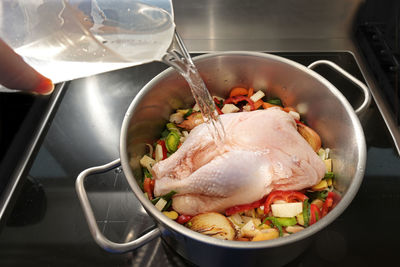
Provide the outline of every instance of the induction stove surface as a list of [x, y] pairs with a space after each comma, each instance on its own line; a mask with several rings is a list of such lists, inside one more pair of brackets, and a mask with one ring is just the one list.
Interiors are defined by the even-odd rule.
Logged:
[[[114, 254], [104, 251], [94, 241], [90, 233], [75, 191], [74, 185], [77, 175], [86, 168], [107, 163], [119, 157], [118, 153], [120, 128], [126, 110], [138, 91], [150, 80], [167, 66], [160, 63], [152, 63], [72, 81], [67, 87], [65, 94], [27, 178], [16, 203], [10, 210], [6, 225], [0, 233], [0, 266], [191, 266], [160, 238], [130, 253]], [[397, 239], [400, 233], [393, 223], [400, 219], [400, 214], [394, 211], [400, 209], [400, 162], [383, 120], [373, 102], [366, 113], [360, 118], [366, 137], [368, 149], [368, 158], [364, 180], [356, 197], [343, 214], [330, 225], [315, 235], [312, 243], [305, 252], [287, 266], [306, 266], [371, 265], [382, 264], [382, 259], [391, 262], [397, 262], [396, 253]], [[88, 177], [86, 187], [98, 224], [104, 235], [115, 242], [124, 242], [134, 239], [155, 225], [135, 198], [121, 170], [117, 168], [104, 173]], [[329, 52], [325, 53], [276, 53], [305, 65], [321, 59], [331, 60], [362, 80], [364, 80], [351, 53], [344, 52]], [[360, 91], [331, 70], [322, 67], [315, 69], [336, 86], [349, 100], [353, 107], [357, 107], [362, 100]], [[232, 264], [227, 258], [226, 265]]]
[[26, 176], [28, 168], [33, 161], [33, 157], [39, 146], [41, 138], [46, 130], [46, 126], [57, 104], [64, 86], [59, 85], [55, 89], [53, 95], [42, 96], [25, 93], [0, 90], [0, 221], [3, 222], [3, 216], [7, 206], [18, 186], [21, 177]]

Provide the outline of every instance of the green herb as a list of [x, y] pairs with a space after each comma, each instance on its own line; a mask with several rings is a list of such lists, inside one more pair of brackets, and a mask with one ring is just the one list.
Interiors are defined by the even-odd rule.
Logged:
[[192, 227], [192, 222], [189, 221], [186, 225], [188, 226], [186, 227], [190, 227], [188, 228]]
[[329, 179], [329, 178], [333, 179], [334, 177], [334, 173], [332, 172], [326, 172], [324, 178], [325, 179]]
[[191, 108], [190, 107], [186, 113], [185, 113], [183, 117], [185, 118], [185, 119], [193, 113], [193, 109]]
[[274, 105], [278, 105], [283, 107], [281, 100], [278, 98], [274, 98], [267, 100], [267, 102]]
[[218, 101], [214, 101], [217, 107], [221, 109], [223, 108], [224, 104], [223, 105], [223, 100], [221, 100], [215, 99]]
[[279, 232], [279, 236], [282, 237], [283, 235], [283, 230], [281, 225], [277, 224], [275, 226], [277, 227]]
[[147, 178], [152, 178], [152, 174], [149, 172], [147, 168], [143, 168], [144, 176], [145, 178], [149, 177]]
[[304, 199], [303, 206], [303, 212], [304, 226], [307, 227], [309, 226], [310, 216], [310, 205], [308, 201], [308, 199], [306, 199], [305, 201]]
[[[161, 133], [161, 137], [163, 138], [167, 137], [170, 131], [167, 129], [163, 129], [165, 130]], [[155, 146], [154, 144], [153, 147]]]
[[172, 202], [172, 196], [176, 194], [177, 192], [173, 190], [168, 193], [162, 196], [157, 197], [151, 200], [154, 206], [160, 199], [161, 198], [163, 198], [166, 202], [167, 200], [167, 203], [163, 209], [163, 211], [168, 209], [171, 206]]
[[164, 200], [169, 201], [177, 192], [173, 190], [168, 193], [162, 196], [161, 196]]
[[311, 199], [313, 200], [318, 199], [325, 201], [326, 198], [329, 192], [328, 190], [321, 190], [323, 191], [319, 191], [307, 192], [307, 196]]
[[172, 203], [172, 199], [170, 199], [165, 206], [162, 211], [168, 210]]
[[155, 197], [157, 198], [153, 198], [151, 201], [154, 206], [157, 202], [158, 202], [161, 197]]

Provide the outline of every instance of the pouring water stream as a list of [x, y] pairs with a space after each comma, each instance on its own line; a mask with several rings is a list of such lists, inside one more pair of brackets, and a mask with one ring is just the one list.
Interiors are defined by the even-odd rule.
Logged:
[[176, 31], [172, 43], [166, 54], [161, 61], [177, 70], [185, 79], [189, 85], [194, 98], [199, 107], [206, 124], [213, 139], [216, 144], [218, 150], [221, 152], [225, 137], [225, 133], [223, 125], [218, 115], [213, 98], [211, 96], [205, 84], [191, 58], [182, 40]]

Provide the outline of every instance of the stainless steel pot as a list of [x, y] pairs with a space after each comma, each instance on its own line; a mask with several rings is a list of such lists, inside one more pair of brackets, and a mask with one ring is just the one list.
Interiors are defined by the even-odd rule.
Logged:
[[[300, 232], [290, 236], [269, 241], [255, 242], [243, 242], [220, 240], [194, 232], [171, 220], [158, 211], [144, 195], [137, 182], [142, 177], [139, 160], [145, 152], [145, 144], [158, 139], [163, 127], [174, 109], [193, 104], [193, 99], [187, 84], [173, 69], [167, 69], [148, 83], [135, 98], [127, 111], [122, 125], [120, 143], [120, 154], [121, 158], [108, 164], [83, 171], [76, 180], [76, 188], [92, 234], [97, 243], [106, 250], [114, 252], [125, 252], [136, 248], [155, 238], [160, 236], [175, 250], [190, 261], [201, 266], [229, 265], [240, 266], [264, 265], [273, 266], [282, 265], [292, 260], [306, 248], [311, 236], [328, 225], [340, 215], [350, 203], [356, 194], [363, 178], [366, 160], [366, 147], [363, 131], [356, 114], [364, 111], [370, 103], [370, 95], [367, 87], [335, 64], [328, 61], [313, 62], [308, 68], [287, 59], [268, 54], [252, 52], [227, 52], [196, 57], [194, 61], [212, 95], [225, 97], [230, 89], [235, 86], [243, 86], [264, 89], [267, 95], [280, 97], [284, 105], [296, 107], [310, 126], [320, 134], [324, 147], [330, 147], [336, 179], [335, 187], [342, 193], [342, 198], [338, 205], [325, 217], [313, 225]], [[157, 227], [136, 240], [122, 244], [111, 242], [103, 236], [97, 225], [84, 188], [84, 180], [87, 175], [117, 166], [120, 160], [127, 179], [134, 193], [149, 215], [155, 220]], [[335, 69], [358, 86], [364, 94], [365, 98], [362, 104], [355, 112], [342, 94], [329, 82], [311, 69], [320, 64], [325, 64]]]

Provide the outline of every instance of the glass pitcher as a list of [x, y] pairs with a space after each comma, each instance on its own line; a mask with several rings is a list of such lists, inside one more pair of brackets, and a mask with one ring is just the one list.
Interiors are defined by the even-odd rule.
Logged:
[[175, 29], [172, 4], [171, 0], [10, 0], [2, 0], [0, 4], [0, 36], [7, 43], [29, 64], [42, 74], [56, 83], [141, 64], [153, 61], [160, 61], [172, 42]]

